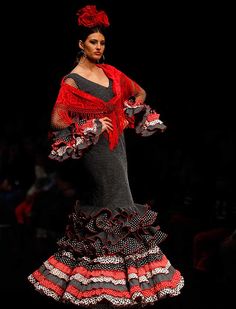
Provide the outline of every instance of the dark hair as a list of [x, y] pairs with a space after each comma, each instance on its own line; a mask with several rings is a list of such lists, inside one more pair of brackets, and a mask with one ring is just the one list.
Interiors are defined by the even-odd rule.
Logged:
[[104, 35], [105, 37], [107, 30], [105, 27], [98, 26], [94, 26], [96, 27], [87, 28], [89, 27], [80, 27], [79, 32], [79, 39], [83, 41], [84, 42], [90, 34], [99, 32], [100, 33]]

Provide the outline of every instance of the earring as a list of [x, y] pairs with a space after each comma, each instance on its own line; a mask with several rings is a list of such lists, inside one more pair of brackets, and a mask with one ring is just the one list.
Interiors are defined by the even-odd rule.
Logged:
[[83, 49], [82, 49], [78, 52], [77, 57], [79, 58], [83, 57], [81, 56], [86, 57], [86, 55]]
[[77, 58], [77, 62], [78, 64], [80, 62], [81, 64], [80, 60], [83, 56], [85, 61], [86, 56], [87, 57], [83, 49], [81, 49], [77, 54], [76, 60]]
[[97, 63], [104, 63], [105, 62], [105, 58], [104, 54], [103, 54], [100, 60], [100, 62], [98, 59]]

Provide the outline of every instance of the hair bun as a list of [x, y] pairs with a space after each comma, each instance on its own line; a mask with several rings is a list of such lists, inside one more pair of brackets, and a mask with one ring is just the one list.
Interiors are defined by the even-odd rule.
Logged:
[[107, 27], [110, 25], [107, 14], [106, 15], [105, 11], [97, 11], [96, 6], [94, 5], [88, 5], [78, 10], [77, 14], [78, 16], [78, 25], [81, 26], [85, 27], [90, 28], [97, 26], [100, 26]]

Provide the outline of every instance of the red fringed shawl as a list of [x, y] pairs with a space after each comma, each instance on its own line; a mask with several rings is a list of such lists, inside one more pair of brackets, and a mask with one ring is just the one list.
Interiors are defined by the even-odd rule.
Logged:
[[98, 64], [99, 67], [103, 69], [104, 73], [113, 81], [113, 90], [114, 96], [110, 101], [106, 102], [92, 95], [65, 83], [66, 76], [62, 80], [61, 85], [57, 99], [52, 112], [52, 118], [55, 129], [62, 129], [72, 124], [70, 123], [84, 119], [86, 120], [90, 119], [101, 118], [107, 116], [112, 120], [113, 127], [113, 131], [109, 131], [108, 136], [110, 150], [112, 149], [118, 144], [118, 139], [124, 128], [124, 123], [126, 118], [124, 112], [124, 103], [129, 97], [137, 95], [140, 91], [140, 86], [129, 78], [122, 72], [110, 65], [104, 64]]

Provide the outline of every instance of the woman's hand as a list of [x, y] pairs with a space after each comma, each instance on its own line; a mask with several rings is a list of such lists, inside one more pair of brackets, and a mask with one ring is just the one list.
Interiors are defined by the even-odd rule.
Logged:
[[111, 119], [108, 117], [103, 117], [105, 118], [100, 118], [99, 120], [102, 124], [102, 132], [111, 130], [112, 132], [113, 128], [113, 127]]

